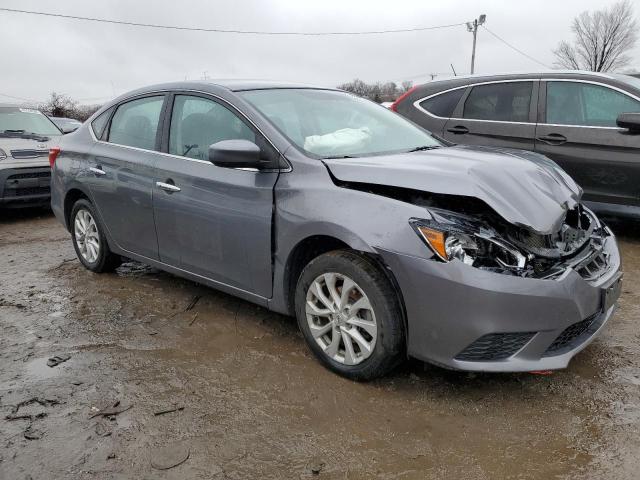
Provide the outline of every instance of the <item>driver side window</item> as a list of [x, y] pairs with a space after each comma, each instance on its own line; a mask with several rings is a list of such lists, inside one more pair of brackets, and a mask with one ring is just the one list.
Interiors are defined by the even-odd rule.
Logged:
[[215, 101], [202, 97], [186, 95], [176, 95], [172, 112], [169, 136], [169, 153], [194, 159], [207, 160], [209, 146], [219, 141], [243, 139], [256, 143], [256, 136], [253, 130], [246, 125], [235, 113]]

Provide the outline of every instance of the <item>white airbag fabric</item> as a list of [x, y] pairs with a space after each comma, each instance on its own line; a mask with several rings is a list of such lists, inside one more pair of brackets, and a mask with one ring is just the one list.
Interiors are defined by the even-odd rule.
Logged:
[[371, 133], [369, 127], [363, 127], [359, 128], [344, 128], [325, 135], [313, 135], [305, 138], [304, 147], [305, 150], [321, 156], [330, 156], [338, 152], [356, 152], [364, 150], [366, 146], [371, 139]]

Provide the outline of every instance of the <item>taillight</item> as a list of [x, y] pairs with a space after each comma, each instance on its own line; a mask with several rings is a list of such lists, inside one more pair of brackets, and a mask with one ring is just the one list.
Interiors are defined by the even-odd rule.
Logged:
[[397, 108], [400, 103], [415, 90], [416, 90], [417, 86], [414, 86], [404, 93], [399, 97], [396, 100], [391, 106], [390, 109], [393, 111], [397, 112]]
[[50, 167], [53, 168], [56, 160], [61, 150], [60, 147], [53, 147], [49, 149], [49, 155], [48, 155]]

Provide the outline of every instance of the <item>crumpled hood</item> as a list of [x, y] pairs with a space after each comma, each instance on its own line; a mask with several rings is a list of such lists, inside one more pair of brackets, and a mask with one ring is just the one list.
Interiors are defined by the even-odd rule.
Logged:
[[408, 188], [433, 193], [475, 197], [485, 202], [498, 214], [511, 224], [525, 228], [539, 234], [548, 234], [558, 231], [568, 210], [574, 208], [581, 198], [582, 190], [557, 164], [540, 154], [518, 150], [471, 146], [455, 146], [422, 152], [348, 159], [327, 159], [323, 160], [335, 178], [342, 181], [364, 183]]

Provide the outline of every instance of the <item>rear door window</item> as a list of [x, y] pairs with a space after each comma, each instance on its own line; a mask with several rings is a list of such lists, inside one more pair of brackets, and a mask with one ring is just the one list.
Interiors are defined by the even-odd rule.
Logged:
[[469, 119], [516, 122], [528, 122], [531, 102], [533, 82], [506, 82], [474, 86], [465, 102], [463, 113], [463, 118]]
[[616, 127], [616, 118], [622, 113], [640, 113], [640, 102], [623, 93], [604, 86], [579, 82], [569, 82], [549, 81], [547, 85], [546, 116], [546, 123], [551, 124], [602, 127]]
[[421, 102], [420, 105], [423, 109], [435, 116], [446, 118], [450, 118], [454, 111], [465, 90], [465, 88], [461, 88], [437, 95], [427, 99]]
[[164, 100], [164, 96], [154, 96], [152, 97], [146, 97], [124, 103], [118, 107], [111, 121], [111, 125], [109, 131], [108, 142], [116, 144], [150, 150], [156, 150], [156, 142], [160, 117]]

